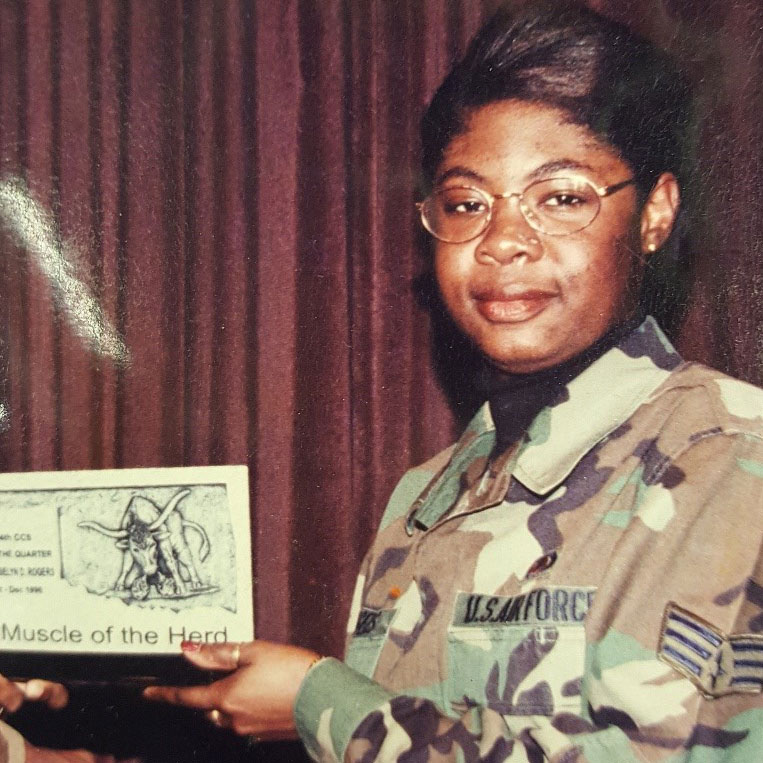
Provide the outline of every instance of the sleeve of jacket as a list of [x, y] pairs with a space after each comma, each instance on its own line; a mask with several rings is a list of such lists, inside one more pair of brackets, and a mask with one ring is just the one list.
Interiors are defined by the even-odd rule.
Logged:
[[583, 756], [577, 735], [567, 735], [555, 727], [550, 719], [538, 719], [534, 728], [524, 728], [514, 736], [503, 716], [488, 708], [474, 708], [457, 720], [443, 716], [432, 702], [406, 695], [395, 695], [335, 659], [323, 661], [312, 670], [301, 687], [296, 710], [298, 730], [312, 759], [323, 763], [345, 761], [369, 763], [402, 763], [406, 761], [463, 761], [467, 763], [539, 763], [544, 760], [559, 763], [594, 761], [640, 761], [633, 753], [632, 744], [621, 728], [613, 727], [586, 734], [588, 750]]
[[[763, 699], [760, 690], [713, 696], [687, 677], [665, 667], [657, 658], [659, 633], [646, 661], [661, 666], [667, 675], [650, 688], [649, 680], [608, 687], [609, 707], [590, 707], [581, 715], [563, 714], [517, 718], [505, 717], [489, 707], [475, 707], [456, 719], [443, 714], [433, 702], [410, 695], [393, 693], [335, 659], [323, 660], [308, 673], [299, 693], [296, 707], [297, 727], [314, 760], [361, 763], [397, 763], [447, 761], [470, 763], [526, 762], [531, 763], [639, 763], [646, 761], [670, 763], [756, 763], [763, 749]], [[741, 434], [704, 438], [670, 459], [669, 479], [645, 485], [633, 521], [650, 521], [658, 513], [687, 518], [680, 532], [687, 535], [686, 547], [676, 542], [677, 564], [694, 569], [696, 582], [685, 594], [698, 608], [705, 599], [729, 615], [715, 624], [725, 634], [752, 638], [751, 658], [763, 657], [763, 569], [760, 554], [763, 518], [763, 449], [758, 437]], [[724, 554], [749, 557], [748, 579], [733, 579], [724, 572]], [[668, 702], [659, 711], [637, 712], [647, 705], [663, 702], [665, 681], [678, 688], [681, 700]], [[717, 550], [704, 558], [696, 558], [696, 541], [700, 536]], [[645, 563], [642, 580], [634, 580], [632, 586], [655, 586], [653, 573]], [[717, 551], [718, 537], [725, 539], [721, 551]], [[666, 504], [666, 484], [669, 488], [671, 505]], [[755, 674], [763, 677], [763, 661]]]
[[24, 739], [15, 729], [0, 721], [0, 763], [25, 763], [26, 758], [25, 751]]
[[723, 730], [713, 726], [713, 708], [707, 706], [712, 700], [704, 700], [691, 737], [666, 742], [673, 750], [666, 749], [646, 732], [614, 725], [565, 733], [565, 719], [537, 717], [513, 734], [504, 717], [488, 708], [474, 708], [457, 720], [443, 716], [432, 702], [406, 695], [394, 695], [337, 660], [326, 660], [313, 670], [302, 687], [298, 703], [298, 728], [312, 759], [322, 762], [401, 763], [411, 761], [457, 761], [467, 763], [638, 763], [642, 761], [664, 761], [674, 763], [758, 763], [763, 745], [763, 715], [759, 699], [745, 701], [730, 724]]

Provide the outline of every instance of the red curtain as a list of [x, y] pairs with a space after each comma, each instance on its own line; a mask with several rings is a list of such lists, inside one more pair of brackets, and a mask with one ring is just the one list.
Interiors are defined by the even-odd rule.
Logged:
[[[250, 467], [257, 633], [264, 638], [291, 640], [333, 654], [340, 652], [353, 575], [399, 474], [450, 442], [458, 427], [433, 369], [430, 319], [415, 284], [427, 264], [414, 210], [418, 119], [436, 84], [496, 2], [492, 0], [163, 0], [19, 0], [0, 3], [0, 180], [47, 211], [48, 229], [6, 204], [1, 237], [2, 341], [0, 468], [10, 471], [244, 463]], [[763, 381], [761, 90], [763, 9], [755, 2], [604, 0], [595, 6], [638, 27], [681, 55], [699, 85], [703, 175], [705, 179], [692, 302], [679, 344], [686, 354], [758, 383]], [[65, 275], [74, 274], [101, 307], [103, 321], [79, 319]], [[106, 324], [123, 340], [130, 358], [119, 360], [119, 346], [103, 339]]]

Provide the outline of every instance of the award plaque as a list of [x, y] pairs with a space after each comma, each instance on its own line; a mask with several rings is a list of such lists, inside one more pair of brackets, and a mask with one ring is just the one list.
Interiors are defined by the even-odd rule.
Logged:
[[7, 474], [0, 476], [0, 674], [19, 679], [38, 677], [71, 682], [151, 682], [197, 683], [204, 679], [179, 655], [182, 641], [208, 642], [249, 641], [254, 637], [247, 468], [243, 466], [202, 467]]

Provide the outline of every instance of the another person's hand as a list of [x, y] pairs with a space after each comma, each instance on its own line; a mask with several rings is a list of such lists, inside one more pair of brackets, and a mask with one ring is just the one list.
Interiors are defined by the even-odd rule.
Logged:
[[26, 701], [38, 701], [46, 703], [51, 709], [60, 709], [68, 703], [68, 693], [65, 687], [58, 683], [37, 679], [33, 679], [26, 682], [13, 682], [0, 675], [0, 706], [4, 711], [15, 712]]
[[[34, 678], [25, 682], [14, 682], [0, 675], [0, 707], [3, 711], [16, 712], [25, 701], [43, 702], [52, 709], [62, 709], [68, 702], [68, 692], [62, 684]], [[26, 763], [111, 763], [115, 760], [110, 756], [101, 756], [82, 750], [56, 750], [37, 747], [24, 740]]]
[[26, 756], [25, 763], [117, 763], [113, 757], [96, 755], [85, 750], [58, 750], [36, 747], [27, 742], [25, 744], [25, 752]]
[[182, 646], [188, 660], [201, 669], [234, 672], [207, 686], [179, 687], [149, 687], [143, 692], [146, 698], [206, 711], [209, 720], [219, 726], [229, 728], [242, 735], [253, 735], [259, 740], [297, 738], [293, 711], [297, 692], [309, 668], [320, 657], [315, 652], [297, 647], [261, 641], [247, 643], [205, 644], [187, 643]]

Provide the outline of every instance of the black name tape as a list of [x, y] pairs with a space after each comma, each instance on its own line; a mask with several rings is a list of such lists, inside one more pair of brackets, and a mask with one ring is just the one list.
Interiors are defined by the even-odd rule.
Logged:
[[516, 625], [528, 626], [543, 625], [578, 625], [582, 623], [593, 601], [595, 589], [590, 587], [549, 587], [536, 588], [528, 592], [511, 596], [496, 596], [485, 594], [460, 592], [457, 596], [452, 625], [458, 627], [509, 626]]

